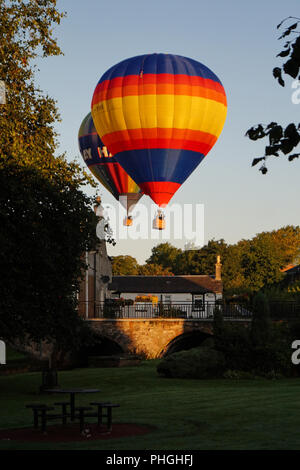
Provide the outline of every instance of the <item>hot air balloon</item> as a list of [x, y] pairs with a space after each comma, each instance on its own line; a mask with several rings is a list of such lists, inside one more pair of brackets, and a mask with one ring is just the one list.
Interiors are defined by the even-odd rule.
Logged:
[[176, 55], [166, 54], [148, 54], [127, 59], [110, 68], [100, 79], [95, 89], [92, 100], [92, 113], [96, 129], [102, 140], [125, 170], [140, 187], [144, 193], [149, 195], [158, 206], [164, 207], [183, 183], [200, 163], [215, 143], [222, 130], [226, 116], [227, 108], [225, 91], [218, 77], [206, 66], [192, 59]]
[[131, 178], [115, 159], [106, 146], [104, 146], [96, 131], [91, 113], [89, 113], [83, 121], [80, 127], [78, 138], [80, 151], [85, 162], [92, 173], [98, 180], [125, 208], [127, 212], [127, 216], [124, 222], [126, 226], [132, 225], [132, 216], [130, 215], [135, 205], [143, 195], [139, 187]]

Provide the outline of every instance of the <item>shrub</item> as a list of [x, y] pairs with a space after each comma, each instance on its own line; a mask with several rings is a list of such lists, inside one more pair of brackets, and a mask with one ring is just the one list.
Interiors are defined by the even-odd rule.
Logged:
[[226, 364], [226, 368], [232, 370], [242, 370], [246, 371], [251, 370], [252, 367], [249, 334], [249, 330], [242, 325], [238, 324], [229, 324], [224, 324], [223, 331], [216, 338], [216, 349], [224, 354]]
[[213, 337], [208, 337], [203, 341], [202, 341], [201, 345], [202, 349], [204, 347], [211, 349], [216, 349], [215, 346], [215, 341]]
[[217, 346], [221, 340], [224, 333], [224, 321], [222, 311], [217, 306], [214, 310], [213, 327], [213, 332], [216, 343]]
[[[215, 342], [215, 347], [218, 351], [222, 352], [225, 358], [227, 371], [238, 371], [249, 372], [257, 376], [278, 375], [283, 375], [287, 376], [292, 375], [290, 331], [286, 323], [271, 324], [267, 300], [262, 294], [256, 296], [254, 303], [255, 312], [251, 327], [247, 328], [241, 324], [222, 323], [214, 324]], [[294, 331], [300, 331], [300, 325], [293, 327]]]
[[259, 346], [264, 345], [270, 340], [271, 328], [272, 325], [270, 315], [270, 310], [268, 300], [265, 294], [260, 292], [254, 297], [253, 304], [253, 316], [251, 326], [251, 334], [252, 342], [254, 346]]
[[184, 351], [180, 351], [164, 358], [157, 366], [157, 372], [167, 377], [178, 378], [189, 378], [200, 379], [221, 377], [224, 370], [225, 364], [224, 358], [222, 353], [213, 349], [205, 347], [199, 347]]
[[264, 344], [259, 345], [254, 344], [251, 351], [253, 368], [256, 370], [259, 375], [267, 376], [270, 374], [290, 376], [292, 373], [293, 366], [291, 362], [291, 344], [289, 338], [289, 329], [287, 323], [279, 323], [277, 324], [273, 324], [270, 330], [268, 341]]
[[116, 318], [119, 312], [119, 307], [112, 306], [106, 305], [105, 305], [103, 309], [103, 318], [108, 318], [112, 319]]

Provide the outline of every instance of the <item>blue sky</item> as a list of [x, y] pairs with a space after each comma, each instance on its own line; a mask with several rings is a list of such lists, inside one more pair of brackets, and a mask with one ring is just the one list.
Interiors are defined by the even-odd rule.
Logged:
[[[56, 125], [61, 138], [59, 152], [65, 151], [69, 160], [79, 157], [77, 138], [78, 130], [82, 120], [89, 111], [93, 91], [99, 79], [108, 68], [126, 58], [141, 54], [155, 52], [172, 53], [190, 57], [203, 63], [213, 70], [221, 80], [225, 88], [228, 101], [228, 115], [222, 134], [212, 150], [172, 199], [174, 203], [203, 203], [205, 207], [205, 240], [223, 238], [230, 243], [253, 236], [258, 232], [275, 229], [288, 224], [299, 225], [299, 162], [295, 160], [289, 164], [285, 158], [269, 160], [269, 173], [263, 177], [256, 167], [251, 168], [252, 158], [263, 155], [264, 141], [254, 143], [244, 136], [247, 129], [254, 124], [274, 121], [284, 124], [300, 121], [300, 106], [292, 103], [292, 80], [287, 80], [285, 88], [280, 87], [272, 77], [272, 69], [281, 62], [275, 56], [281, 49], [276, 26], [286, 16], [300, 16], [299, 2], [295, 0], [276, 2], [270, 0], [243, 2], [236, 0], [221, 1], [183, 0], [112, 0], [108, 1], [96, 0], [58, 0], [58, 8], [67, 12], [67, 16], [54, 31], [65, 56], [44, 59], [38, 63], [40, 71], [36, 76], [39, 86], [57, 101], [62, 121]], [[150, 255], [152, 246], [158, 243], [150, 240], [120, 241], [114, 248], [108, 247], [111, 255], [130, 254], [142, 262]], [[101, 187], [104, 202], [118, 204], [111, 195]], [[183, 243], [171, 240], [177, 246], [183, 247]], [[86, 188], [87, 194], [94, 194], [94, 190]]]

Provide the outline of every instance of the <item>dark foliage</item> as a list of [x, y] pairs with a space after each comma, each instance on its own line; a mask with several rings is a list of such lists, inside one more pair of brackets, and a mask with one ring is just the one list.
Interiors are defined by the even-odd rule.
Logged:
[[249, 328], [234, 324], [223, 324], [223, 329], [218, 328], [214, 330], [215, 336], [215, 347], [223, 353], [226, 361], [226, 369], [229, 370], [248, 372], [256, 376], [266, 376], [281, 375], [290, 376], [293, 372], [293, 367], [291, 363], [291, 335], [289, 327], [287, 323], [272, 324], [270, 317], [270, 312], [268, 302], [266, 296], [259, 292], [253, 299], [253, 319]]
[[[257, 292], [264, 287], [280, 282], [285, 276], [280, 270], [289, 264], [296, 263], [300, 255], [300, 226], [287, 226], [268, 232], [261, 232], [248, 241], [244, 239], [232, 245], [228, 244], [223, 240], [211, 240], [200, 249], [182, 251], [168, 243], [160, 243], [152, 249], [152, 254], [148, 262], [159, 262], [164, 259], [164, 270], [168, 270], [177, 275], [214, 274], [217, 255], [221, 255], [222, 269], [222, 278], [225, 296]], [[125, 257], [118, 274], [138, 274], [137, 261], [133, 258], [129, 257]]]
[[185, 351], [175, 353], [166, 357], [158, 364], [157, 369], [158, 373], [170, 378], [189, 378], [200, 379], [220, 377], [224, 371], [225, 362], [222, 353], [213, 349], [205, 347], [198, 347]]
[[83, 267], [82, 252], [93, 247], [96, 240], [95, 230], [96, 218], [89, 205], [89, 199], [73, 185], [58, 176], [51, 181], [36, 169], [23, 167], [13, 163], [0, 169], [0, 241], [1, 245], [0, 260], [1, 279], [0, 290], [0, 335], [7, 340], [34, 341], [48, 340], [56, 343], [62, 349], [75, 347], [80, 340], [87, 337], [87, 333], [76, 311], [77, 304], [76, 295]]
[[272, 378], [295, 376], [299, 375], [299, 367], [291, 364], [291, 344], [294, 339], [300, 337], [300, 321], [292, 324], [280, 322], [271, 324], [267, 299], [263, 294], [258, 293], [253, 301], [254, 318], [250, 327], [236, 323], [224, 322], [220, 310], [216, 309], [214, 313], [213, 332], [213, 338], [201, 346], [187, 351], [182, 351], [168, 356], [161, 361], [157, 368], [158, 372], [168, 377], [193, 378], [213, 378], [222, 375], [227, 378], [233, 379], [259, 377]]
[[[254, 158], [251, 165], [254, 166], [261, 162], [263, 162], [259, 169], [263, 175], [267, 173], [266, 161], [269, 156], [279, 157], [282, 155], [289, 155], [288, 160], [292, 161], [300, 156], [298, 152], [290, 154], [298, 145], [300, 141], [300, 124], [289, 123], [285, 128], [275, 122], [272, 122], [265, 126], [261, 124], [256, 125], [252, 127], [246, 132], [246, 136], [255, 141], [264, 138], [268, 138], [269, 143], [265, 148], [265, 154], [261, 157]], [[283, 78], [284, 74], [289, 76], [295, 79], [300, 77], [299, 73], [300, 69], [300, 39], [299, 30], [295, 29], [299, 26], [300, 18], [288, 17], [281, 22], [276, 29], [283, 28], [283, 32], [278, 39], [281, 40], [286, 37], [295, 34], [297, 35], [295, 39], [291, 39], [284, 43], [283, 50], [276, 55], [284, 60], [282, 66], [273, 68], [273, 76], [281, 86], [285, 87], [285, 82]], [[287, 21], [293, 23], [286, 27]]]
[[253, 298], [253, 304], [252, 309], [253, 315], [251, 325], [251, 339], [253, 345], [258, 347], [263, 346], [269, 342], [270, 340], [272, 324], [270, 316], [270, 311], [267, 296], [260, 292]]

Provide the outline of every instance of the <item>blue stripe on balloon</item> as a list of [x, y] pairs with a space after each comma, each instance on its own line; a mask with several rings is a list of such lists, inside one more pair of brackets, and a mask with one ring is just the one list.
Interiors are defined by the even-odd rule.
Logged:
[[145, 74], [160, 74], [165, 73], [177, 75], [178, 74], [182, 74], [192, 76], [199, 76], [205, 79], [210, 79], [219, 83], [221, 83], [217, 76], [207, 67], [203, 64], [187, 57], [169, 54], [150, 54], [148, 55], [143, 55], [130, 58], [123, 61], [110, 68], [101, 78], [98, 83], [118, 77], [121, 77], [129, 75], [140, 75], [142, 71]]
[[[98, 146], [100, 149], [104, 146], [98, 135], [94, 133], [95, 134], [90, 134], [79, 137], [78, 142], [79, 140], [79, 147], [82, 155], [86, 155], [85, 161], [88, 166], [94, 165], [100, 163], [116, 163], [117, 161], [114, 156], [106, 157], [101, 157], [101, 159], [97, 150]], [[86, 158], [90, 156], [92, 158]]]
[[187, 150], [173, 149], [143, 149], [139, 150], [134, 150], [126, 151], [115, 154], [115, 158], [136, 183], [162, 181], [175, 182], [181, 185], [200, 163], [204, 159], [204, 154]]

